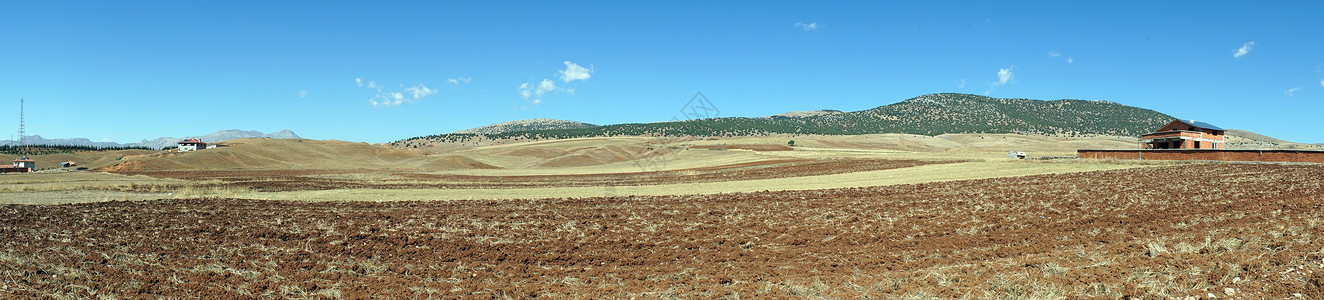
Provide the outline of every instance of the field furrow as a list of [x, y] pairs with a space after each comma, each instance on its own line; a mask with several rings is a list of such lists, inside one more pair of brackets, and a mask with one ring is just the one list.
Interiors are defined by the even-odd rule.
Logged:
[[229, 297], [536, 297], [571, 298], [679, 297], [683, 298], [921, 296], [945, 298], [1015, 296], [1032, 298], [1153, 296], [1166, 297], [1239, 295], [1246, 298], [1321, 297], [1324, 289], [1324, 165], [1205, 164], [874, 187], [701, 195], [637, 196], [554, 199], [405, 202], [311, 202], [228, 199], [198, 199], [92, 203], [46, 206], [0, 205], [0, 296]]

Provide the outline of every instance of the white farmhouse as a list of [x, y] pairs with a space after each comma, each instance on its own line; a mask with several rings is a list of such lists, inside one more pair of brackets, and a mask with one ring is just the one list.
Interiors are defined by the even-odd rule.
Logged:
[[207, 148], [207, 143], [204, 142], [196, 138], [189, 138], [182, 141], [178, 142], [178, 151], [181, 152], [193, 151]]

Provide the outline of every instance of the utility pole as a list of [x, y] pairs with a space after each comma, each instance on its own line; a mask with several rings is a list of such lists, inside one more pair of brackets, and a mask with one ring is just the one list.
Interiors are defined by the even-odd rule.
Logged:
[[24, 112], [24, 103], [25, 101], [22, 97], [20, 100], [20, 126], [18, 130], [19, 140], [18, 140], [20, 148], [25, 146], [25, 135]]

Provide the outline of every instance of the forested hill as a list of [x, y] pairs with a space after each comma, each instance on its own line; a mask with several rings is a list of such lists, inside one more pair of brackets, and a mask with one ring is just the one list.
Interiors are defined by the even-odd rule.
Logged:
[[930, 135], [950, 133], [1012, 133], [1069, 136], [1103, 135], [1122, 136], [1139, 136], [1172, 121], [1174, 117], [1155, 111], [1106, 101], [1064, 100], [1002, 99], [970, 94], [943, 93], [924, 95], [896, 103], [867, 110], [798, 117], [775, 116], [758, 118], [732, 117], [669, 122], [616, 124], [582, 128], [507, 132], [485, 135], [463, 134], [445, 134], [417, 137], [396, 142], [400, 146], [419, 140], [442, 141], [455, 141], [473, 138], [520, 138], [539, 139], [629, 135], [666, 136], [733, 136], [787, 133], [844, 135], [886, 133], [904, 133]]

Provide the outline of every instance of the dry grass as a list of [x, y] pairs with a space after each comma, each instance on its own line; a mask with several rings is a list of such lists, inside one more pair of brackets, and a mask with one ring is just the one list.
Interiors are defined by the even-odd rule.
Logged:
[[[68, 153], [60, 153], [36, 155], [29, 156], [36, 161], [37, 169], [39, 170], [59, 167], [58, 164], [64, 161], [71, 160], [76, 161], [79, 167], [85, 167], [91, 169], [97, 168], [121, 162], [122, 158], [131, 156], [148, 154], [159, 152], [152, 150], [135, 150], [95, 151], [84, 151]], [[4, 160], [5, 165], [9, 163], [9, 160]]]
[[54, 204], [115, 201], [129, 201], [212, 196], [224, 196], [250, 193], [249, 189], [222, 186], [218, 186], [217, 181], [196, 181], [156, 178], [138, 175], [133, 176], [96, 172], [70, 172], [62, 173], [7, 174], [0, 176], [0, 204]]
[[1107, 136], [1070, 138], [1011, 134], [947, 134], [936, 136], [929, 136], [906, 134], [871, 134], [845, 136], [825, 135], [782, 135], [766, 137], [743, 137], [723, 138], [715, 140], [695, 141], [696, 145], [744, 144], [784, 144], [793, 139], [799, 148], [871, 150], [880, 150], [902, 152], [964, 154], [994, 155], [1001, 154], [1004, 158], [1007, 151], [1024, 151], [1033, 156], [1059, 156], [1074, 155], [1075, 149], [1104, 149], [1117, 148], [1124, 149], [1136, 147], [1138, 140], [1133, 137], [1111, 137]]
[[[839, 158], [949, 160], [954, 159], [975, 160], [971, 163], [781, 179], [735, 180], [726, 182], [638, 186], [451, 190], [426, 189], [381, 191], [373, 190], [348, 190], [317, 192], [253, 193], [242, 190], [209, 188], [217, 182], [173, 180], [94, 173], [14, 175], [0, 177], [0, 192], [15, 193], [51, 191], [121, 191], [145, 193], [173, 193], [194, 196], [239, 196], [263, 199], [295, 199], [306, 200], [357, 199], [394, 200], [423, 198], [436, 200], [509, 198], [580, 197], [634, 194], [643, 195], [696, 194], [869, 186], [1137, 167], [1151, 164], [1125, 161], [1083, 161], [1013, 162], [1003, 159], [1004, 152], [980, 150], [1002, 144], [1019, 149], [1054, 149], [1055, 145], [1082, 141], [1039, 137], [996, 135], [948, 135], [933, 137], [892, 134], [858, 136], [787, 136], [723, 138], [714, 140], [664, 139], [644, 137], [594, 138], [516, 143], [481, 147], [440, 155], [422, 155], [394, 150], [377, 145], [332, 141], [249, 139], [226, 142], [231, 146], [195, 152], [143, 155], [126, 158], [130, 166], [146, 168], [189, 169], [205, 166], [211, 168], [304, 169], [357, 167], [360, 171], [319, 175], [329, 178], [367, 183], [382, 182], [400, 183], [401, 179], [375, 171], [385, 167], [397, 167], [392, 172], [500, 176], [594, 174], [685, 169], [783, 159], [835, 159]], [[562, 159], [569, 156], [633, 155], [623, 150], [631, 148], [675, 149], [660, 155], [640, 156], [641, 160], [612, 161], [573, 167], [535, 167], [542, 161]], [[687, 150], [685, 145], [763, 144], [779, 145], [790, 139], [797, 139], [797, 150], [772, 152]], [[505, 167], [509, 169], [475, 169], [464, 167], [437, 165], [438, 161], [449, 163], [475, 162]], [[105, 195], [93, 195], [85, 201], [100, 201]], [[453, 169], [439, 172], [434, 168]], [[345, 165], [348, 160], [359, 165]]]
[[[397, 174], [408, 173], [436, 175], [507, 176], [597, 174], [672, 170], [790, 159], [830, 159], [851, 158], [868, 159], [971, 160], [967, 163], [920, 166], [909, 168], [802, 177], [633, 186], [500, 188], [455, 190], [443, 189], [382, 190], [358, 189], [258, 193], [212, 180], [190, 181], [86, 172], [55, 174], [7, 174], [0, 177], [0, 193], [9, 193], [9, 203], [52, 202], [47, 196], [23, 196], [28, 193], [72, 191], [91, 191], [99, 193], [71, 193], [68, 199], [53, 202], [77, 202], [100, 201], [117, 195], [99, 192], [125, 192], [172, 197], [234, 197], [312, 201], [345, 199], [386, 201], [422, 199], [443, 200], [698, 194], [861, 187], [1040, 174], [1090, 171], [1181, 164], [1177, 162], [1094, 160], [1016, 161], [1005, 160], [1005, 152], [988, 150], [999, 146], [1028, 151], [1046, 151], [1083, 144], [1103, 145], [1127, 142], [1119, 138], [1068, 139], [1011, 135], [946, 135], [935, 137], [893, 134], [855, 136], [786, 136], [722, 138], [710, 140], [639, 137], [595, 138], [531, 142], [481, 147], [439, 155], [424, 155], [390, 149], [383, 146], [336, 141], [249, 139], [226, 142], [231, 146], [197, 152], [144, 155], [124, 159], [140, 166], [167, 168], [207, 166], [215, 168], [292, 169], [362, 167], [356, 171], [340, 171], [311, 176], [366, 184], [411, 183]], [[592, 153], [616, 153], [631, 146], [673, 150], [660, 155], [642, 156], [640, 161], [629, 160], [570, 167], [535, 167], [539, 162]], [[798, 141], [794, 151], [734, 151], [688, 150], [686, 145], [781, 144], [790, 139]], [[452, 163], [468, 161], [513, 168], [504, 169], [481, 169], [463, 168], [439, 171], [437, 161]], [[408, 166], [414, 169], [393, 169], [386, 173], [370, 167]], [[123, 198], [143, 198], [139, 195], [119, 195]], [[457, 157], [476, 157], [470, 160], [457, 160]], [[349, 160], [363, 165], [344, 165]], [[245, 180], [260, 183], [261, 177]]]
[[438, 190], [434, 189], [355, 189], [258, 193], [235, 195], [242, 198], [281, 200], [334, 201], [347, 199], [369, 201], [427, 200], [506, 199], [615, 196], [620, 195], [669, 195], [798, 190], [878, 186], [973, 179], [1121, 169], [1153, 166], [1153, 164], [1114, 163], [1110, 161], [1074, 161], [1050, 162], [1008, 161], [991, 161], [928, 165], [908, 168], [802, 177], [654, 185], [614, 187], [566, 187]]
[[[226, 184], [215, 179], [196, 181], [86, 172], [55, 174], [28, 174], [0, 176], [0, 193], [15, 194], [10, 203], [32, 203], [31, 198], [24, 200], [23, 193], [70, 191], [105, 191], [167, 194], [167, 198], [190, 197], [234, 197], [258, 199], [323, 201], [348, 199], [380, 201], [413, 200], [511, 199], [640, 195], [713, 194], [719, 193], [817, 189], [876, 186], [1056, 173], [1082, 172], [1179, 164], [1175, 162], [1092, 160], [1026, 161], [987, 158], [982, 160], [963, 163], [927, 165], [907, 168], [799, 177], [724, 181], [630, 186], [542, 187], [518, 188], [438, 189], [431, 188], [378, 190], [374, 189], [347, 189], [320, 191], [256, 192]], [[671, 166], [704, 166], [783, 158], [808, 158], [817, 159], [878, 157], [911, 158], [920, 156], [931, 160], [938, 157], [907, 153], [876, 153], [872, 150], [850, 151], [779, 151], [777, 155], [744, 151], [721, 151], [693, 150], [677, 154]], [[341, 172], [313, 175], [309, 178], [328, 178], [366, 184], [379, 183], [400, 184], [409, 182], [407, 178], [397, 177], [404, 171], [382, 172], [363, 170], [363, 172]], [[577, 169], [569, 173], [574, 174], [588, 170], [638, 172], [638, 165], [616, 165]], [[88, 202], [105, 200], [105, 194], [70, 194], [81, 199], [69, 199], [61, 202]], [[502, 176], [526, 173], [501, 170], [490, 170], [492, 175]], [[260, 184], [261, 178], [244, 179], [250, 184]], [[529, 173], [559, 173], [552, 169]], [[472, 172], [456, 172], [462, 174], [483, 174]], [[701, 156], [709, 153], [717, 154], [710, 157]]]
[[466, 170], [494, 168], [524, 170], [531, 172], [570, 172], [593, 173], [610, 172], [639, 167], [632, 159], [665, 156], [679, 168], [708, 163], [710, 155], [726, 161], [766, 159], [772, 155], [800, 155], [765, 152], [705, 151], [698, 152], [732, 152], [697, 154], [684, 150], [690, 146], [704, 147], [739, 144], [781, 146], [792, 140], [797, 141], [794, 152], [834, 150], [835, 154], [894, 155], [918, 158], [947, 159], [987, 159], [1004, 157], [1007, 151], [1026, 151], [1032, 156], [1071, 156], [1078, 148], [1133, 148], [1134, 138], [1105, 137], [1069, 138], [1001, 134], [992, 135], [958, 134], [931, 136], [895, 134], [875, 134], [851, 136], [782, 135], [758, 137], [735, 137], [711, 139], [639, 137], [609, 137], [525, 142], [511, 141], [489, 146], [441, 147], [452, 150], [428, 155], [426, 151], [339, 141], [248, 139], [226, 141], [226, 147], [186, 153], [161, 153], [128, 157], [119, 169], [130, 170], [273, 169], [373, 169]]
[[340, 169], [381, 168], [407, 166], [424, 167], [441, 167], [446, 164], [455, 164], [451, 161], [425, 159], [421, 156], [402, 150], [379, 145], [330, 140], [280, 139], [237, 139], [218, 143], [225, 147], [188, 152], [160, 152], [151, 154], [126, 157], [120, 165], [104, 168], [108, 170], [215, 170], [238, 169]]
[[56, 191], [89, 190], [158, 192], [168, 191], [183, 186], [197, 184], [186, 180], [163, 179], [141, 176], [128, 176], [116, 174], [96, 172], [69, 172], [62, 173], [3, 174], [0, 178], [0, 193], [29, 192]]
[[434, 174], [455, 174], [485, 176], [555, 175], [619, 173], [671, 170], [716, 166], [779, 159], [784, 157], [749, 151], [718, 151], [696, 150], [682, 150], [646, 159], [657, 163], [646, 168], [636, 161], [624, 161], [594, 165], [570, 167], [548, 167], [514, 168], [490, 170], [422, 170], [419, 172]]

